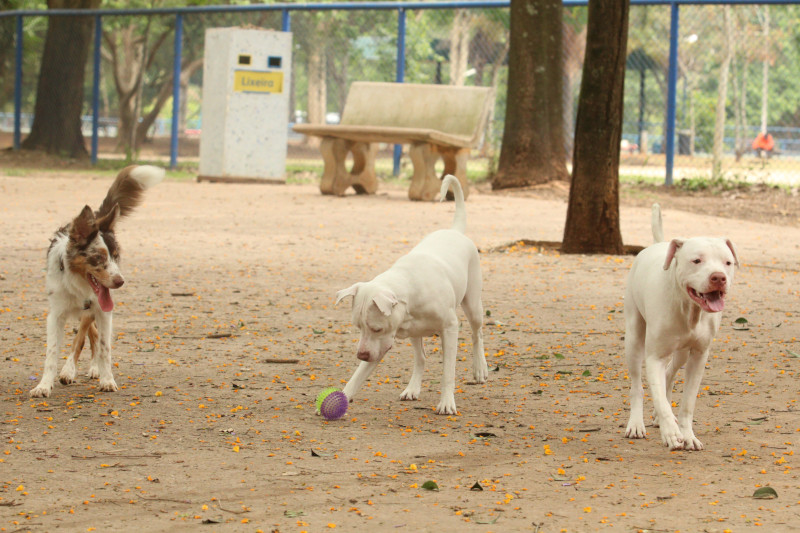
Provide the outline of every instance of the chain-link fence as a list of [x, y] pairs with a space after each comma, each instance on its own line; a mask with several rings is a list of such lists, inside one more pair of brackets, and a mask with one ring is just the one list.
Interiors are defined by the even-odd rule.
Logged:
[[[800, 178], [800, 87], [795, 81], [800, 60], [800, 5], [681, 5], [677, 47], [675, 147], [675, 178], [711, 176], [715, 168], [723, 176], [797, 183]], [[85, 64], [67, 55], [62, 60], [84, 71], [83, 132], [89, 146], [94, 108], [98, 114], [98, 151], [101, 158], [169, 159], [176, 14], [122, 15], [107, 12], [95, 19], [102, 21], [101, 64], [96, 103], [93, 93], [92, 49]], [[340, 9], [288, 11], [294, 44], [289, 122], [337, 122], [340, 116], [352, 81], [397, 81], [398, 11], [396, 3], [391, 9]], [[499, 153], [506, 107], [509, 14], [508, 7], [450, 7], [405, 9], [404, 82], [496, 86], [496, 101], [483, 145], [474, 152], [470, 165], [470, 176], [477, 179], [491, 172]], [[671, 5], [633, 5], [630, 14], [621, 174], [664, 179], [668, 103]], [[287, 24], [287, 13], [277, 10], [223, 11], [218, 5], [214, 12], [183, 12], [177, 155], [179, 163], [192, 163], [198, 159], [205, 29], [216, 27], [253, 27], [279, 30]], [[587, 8], [564, 7], [563, 31], [566, 144], [570, 154], [586, 37]], [[19, 114], [23, 140], [31, 125], [48, 21], [47, 12], [24, 15]], [[0, 17], [0, 148], [13, 146], [15, 100], [17, 16]], [[290, 132], [288, 171], [317, 171], [323, 166], [312, 141]], [[759, 156], [752, 147], [757, 134], [766, 128], [774, 139], [774, 149]], [[376, 170], [383, 178], [392, 174], [391, 151], [387, 146], [379, 154]]]

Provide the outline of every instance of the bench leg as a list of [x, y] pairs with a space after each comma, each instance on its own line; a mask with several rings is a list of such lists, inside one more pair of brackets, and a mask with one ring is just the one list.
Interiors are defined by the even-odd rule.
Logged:
[[[458, 179], [461, 185], [465, 200], [469, 197], [469, 183], [467, 179], [467, 163], [469, 155], [469, 148], [450, 148], [438, 147], [438, 150], [441, 155], [444, 162], [444, 174], [452, 174]], [[453, 199], [452, 193], [448, 191], [447, 199]]]
[[[343, 196], [348, 188], [352, 186], [358, 194], [374, 194], [377, 189], [377, 180], [374, 167], [377, 148], [376, 144], [349, 141], [344, 139], [329, 137], [324, 137], [321, 142], [320, 149], [324, 163], [324, 168], [320, 186], [321, 194]], [[348, 153], [353, 153], [353, 168], [349, 173], [346, 168], [346, 161]]]
[[353, 156], [353, 167], [349, 175], [351, 180], [351, 184], [357, 194], [375, 194], [377, 190], [378, 186], [377, 178], [375, 172], [375, 160], [377, 149], [377, 143], [352, 142], [349, 148]]
[[[469, 187], [466, 177], [466, 166], [470, 149], [465, 149], [438, 147], [427, 143], [413, 143], [409, 150], [409, 155], [412, 161], [414, 171], [408, 194], [411, 200], [431, 201], [437, 199], [441, 185], [441, 179], [437, 174], [435, 168], [436, 163], [441, 156], [444, 163], [444, 174], [453, 174], [461, 184], [465, 199], [469, 196]], [[448, 194], [449, 199], [452, 194]]]

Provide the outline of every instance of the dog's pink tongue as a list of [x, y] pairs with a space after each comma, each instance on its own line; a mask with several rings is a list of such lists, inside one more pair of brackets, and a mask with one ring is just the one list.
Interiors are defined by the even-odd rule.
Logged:
[[718, 292], [714, 292], [706, 294], [706, 302], [710, 312], [721, 312], [724, 307], [724, 300]]
[[114, 304], [110, 294], [110, 291], [107, 287], [100, 285], [95, 289], [100, 307], [104, 312], [110, 312], [113, 310]]

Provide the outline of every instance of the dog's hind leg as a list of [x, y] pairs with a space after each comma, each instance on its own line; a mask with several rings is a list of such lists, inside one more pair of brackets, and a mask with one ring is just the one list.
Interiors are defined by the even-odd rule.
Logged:
[[63, 384], [67, 385], [75, 382], [77, 362], [84, 347], [87, 334], [89, 334], [93, 355], [94, 353], [94, 343], [92, 340], [92, 331], [94, 328], [94, 334], [96, 339], [96, 329], [94, 326], [94, 317], [89, 313], [82, 315], [78, 330], [73, 343], [73, 350], [71, 356], [68, 357], [59, 375], [59, 381]]
[[419, 337], [414, 337], [411, 340], [415, 355], [413, 372], [408, 385], [399, 398], [402, 400], [418, 400], [420, 396], [422, 380], [426, 364], [426, 356], [424, 350], [423, 339]]
[[686, 364], [686, 374], [683, 394], [680, 407], [678, 411], [678, 424], [683, 437], [683, 447], [687, 450], [703, 450], [703, 444], [698, 440], [693, 432], [693, 414], [707, 359], [709, 354], [707, 349], [703, 353], [691, 353]]
[[92, 359], [92, 364], [90, 368], [90, 375], [95, 371], [99, 378], [99, 390], [107, 392], [113, 392], [119, 390], [113, 376], [110, 350], [111, 348], [112, 318], [110, 313], [102, 313], [95, 316], [98, 332], [98, 348]]
[[482, 332], [483, 316], [483, 309], [480, 297], [480, 290], [477, 290], [478, 297], [470, 297], [469, 291], [462, 302], [462, 308], [470, 325], [472, 333], [473, 355], [472, 369], [473, 371], [473, 378], [476, 383], [485, 383], [488, 379], [488, 367], [485, 357]]
[[458, 321], [453, 311], [453, 317], [450, 324], [443, 329], [441, 339], [442, 344], [443, 370], [441, 393], [440, 401], [436, 409], [436, 413], [442, 415], [457, 415], [457, 410], [454, 396], [455, 384], [455, 373], [458, 345]]

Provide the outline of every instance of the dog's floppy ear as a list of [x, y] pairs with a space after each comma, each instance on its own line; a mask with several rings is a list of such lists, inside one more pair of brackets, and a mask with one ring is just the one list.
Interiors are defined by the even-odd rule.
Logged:
[[118, 203], [112, 207], [109, 213], [102, 217], [97, 220], [97, 225], [101, 231], [113, 232], [116, 222], [120, 215], [120, 208]]
[[341, 300], [349, 296], [355, 297], [356, 293], [357, 293], [358, 289], [362, 283], [359, 282], [345, 289], [338, 291], [336, 295], [336, 301], [334, 305], [338, 305]]
[[663, 267], [664, 270], [668, 270], [676, 252], [683, 245], [683, 241], [678, 239], [673, 239], [670, 243], [668, 249], [665, 261]]
[[734, 258], [734, 263], [737, 268], [740, 266], [736, 250], [734, 245], [730, 239], [725, 239], [725, 242], [728, 247], [732, 253]]
[[79, 215], [73, 220], [70, 229], [69, 238], [79, 246], [84, 246], [93, 240], [98, 230], [97, 224], [92, 210], [87, 204], [83, 209]]
[[387, 291], [382, 291], [373, 298], [373, 301], [380, 311], [386, 316], [390, 316], [394, 307], [398, 302], [398, 300], [394, 293]]

